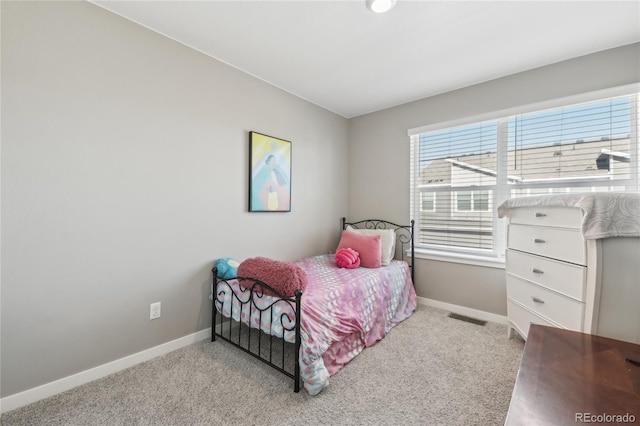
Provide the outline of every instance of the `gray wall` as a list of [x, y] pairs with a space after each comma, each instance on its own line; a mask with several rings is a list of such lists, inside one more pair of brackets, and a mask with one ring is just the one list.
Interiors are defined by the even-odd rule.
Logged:
[[640, 344], [640, 291], [638, 281], [640, 274], [640, 238], [607, 238], [598, 241], [599, 258], [601, 262], [600, 272], [602, 279], [598, 309], [598, 320], [596, 334], [611, 338]]
[[[640, 81], [640, 44], [634, 44], [554, 64], [359, 117], [350, 120], [349, 133], [349, 213], [352, 218], [371, 216], [390, 218], [403, 223], [409, 219], [409, 140], [406, 130], [427, 125], [545, 101], [557, 98], [634, 83]], [[506, 316], [506, 287], [504, 270], [421, 259], [416, 262], [416, 288], [419, 296]]]
[[[347, 151], [348, 121], [87, 2], [2, 2], [2, 19], [2, 223], [1, 388], [3, 397], [94, 367], [209, 327], [210, 319], [209, 285], [213, 260], [227, 255], [240, 259], [260, 255], [289, 260], [334, 249], [339, 235], [340, 217], [347, 214]], [[252, 130], [293, 141], [292, 213], [247, 213], [248, 132]], [[149, 321], [149, 303], [162, 301], [162, 318]]]

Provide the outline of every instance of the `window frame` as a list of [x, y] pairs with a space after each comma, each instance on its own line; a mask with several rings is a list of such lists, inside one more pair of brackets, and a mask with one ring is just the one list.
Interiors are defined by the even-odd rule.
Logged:
[[[436, 193], [432, 191], [420, 191], [420, 211], [423, 212], [435, 212], [436, 210], [436, 201], [437, 197], [435, 195]], [[433, 199], [429, 201], [433, 204], [431, 209], [424, 209], [424, 201], [422, 197], [426, 194], [430, 194], [432, 198]]]
[[[455, 190], [451, 191], [452, 197], [452, 204], [454, 207], [453, 212], [462, 214], [467, 213], [487, 213], [492, 211], [492, 206], [490, 190]], [[458, 199], [460, 193], [469, 193], [471, 197], [469, 200], [470, 206], [470, 210], [461, 210], [459, 207], [459, 197]], [[487, 193], [487, 209], [476, 209], [476, 199], [475, 194], [480, 193]]]
[[[497, 218], [496, 208], [511, 196], [512, 185], [508, 184], [507, 167], [508, 140], [506, 136], [509, 117], [564, 107], [616, 97], [632, 96], [630, 116], [635, 117], [636, 123], [630, 129], [630, 140], [635, 141], [630, 148], [630, 167], [628, 179], [616, 180], [615, 184], [638, 191], [640, 183], [640, 142], [637, 128], [640, 123], [640, 82], [628, 85], [574, 95], [487, 113], [414, 128], [407, 131], [412, 147], [419, 147], [419, 143], [411, 138], [419, 137], [420, 133], [429, 132], [494, 120], [498, 122], [498, 139], [496, 173], [498, 177], [495, 185], [487, 185], [487, 188], [475, 186], [441, 188], [452, 193], [460, 191], [489, 190], [489, 209], [492, 213], [493, 221], [494, 245], [492, 253], [483, 253], [482, 250], [453, 247], [432, 246], [428, 244], [416, 245], [416, 256], [420, 258], [498, 268], [504, 268], [504, 257], [506, 242], [506, 220]], [[410, 211], [419, 228], [420, 206], [415, 205], [415, 195], [421, 191], [415, 184], [415, 171], [419, 169], [419, 156], [411, 152], [412, 161], [410, 165]], [[611, 181], [596, 182], [592, 179], [575, 178], [556, 183], [546, 182], [547, 187], [558, 187], [585, 188], [585, 192], [592, 187], [603, 186], [611, 186]], [[518, 184], [518, 188], [533, 191], [541, 186], [539, 183]], [[423, 188], [424, 191], [437, 192], [437, 188]], [[452, 213], [454, 205], [457, 212], [457, 202], [452, 204]], [[469, 213], [473, 212], [463, 211], [459, 213]]]

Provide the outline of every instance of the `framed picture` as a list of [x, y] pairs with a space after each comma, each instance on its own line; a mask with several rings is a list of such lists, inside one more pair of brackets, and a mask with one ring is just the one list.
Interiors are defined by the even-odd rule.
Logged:
[[250, 174], [249, 179], [249, 212], [291, 212], [291, 142], [252, 131], [250, 132], [249, 157]]

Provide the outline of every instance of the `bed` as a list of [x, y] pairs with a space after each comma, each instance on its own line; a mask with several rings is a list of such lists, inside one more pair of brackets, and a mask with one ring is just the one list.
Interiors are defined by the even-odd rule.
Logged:
[[[304, 258], [291, 263], [297, 270], [302, 269], [306, 275], [306, 288], [286, 295], [278, 291], [276, 283], [250, 276], [237, 276], [222, 279], [214, 265], [212, 288], [212, 341], [224, 340], [293, 379], [293, 390], [298, 393], [301, 381], [309, 394], [316, 395], [328, 386], [330, 377], [361, 352], [381, 339], [396, 325], [410, 316], [416, 308], [416, 296], [413, 284], [414, 268], [413, 219], [409, 225], [398, 225], [389, 221], [373, 219], [351, 222], [342, 217], [341, 245], [355, 234], [371, 236], [383, 233], [382, 260], [380, 267], [337, 267], [335, 253]], [[388, 235], [392, 235], [392, 246], [383, 243]]]

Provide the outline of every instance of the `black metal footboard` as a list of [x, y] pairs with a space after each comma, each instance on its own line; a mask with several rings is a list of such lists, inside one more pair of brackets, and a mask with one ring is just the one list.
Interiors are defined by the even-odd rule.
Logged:
[[[214, 341], [219, 337], [277, 370], [294, 380], [294, 392], [300, 392], [300, 372], [299, 355], [301, 342], [300, 331], [301, 309], [301, 290], [296, 291], [295, 297], [284, 297], [264, 282], [250, 278], [221, 279], [217, 274], [217, 268], [213, 267], [212, 305], [212, 329], [211, 340]], [[260, 329], [251, 327], [252, 318], [257, 316]], [[294, 335], [293, 343], [285, 341], [285, 333]], [[238, 280], [239, 286], [235, 290], [231, 284], [232, 280]], [[224, 307], [229, 307], [229, 312], [222, 313]], [[279, 331], [281, 326], [281, 339]], [[269, 326], [264, 326], [265, 321]]]

